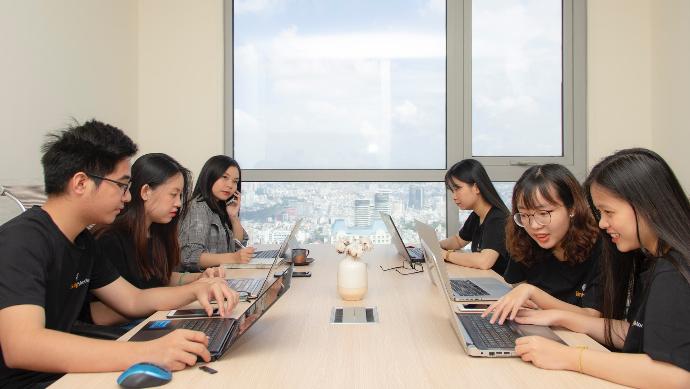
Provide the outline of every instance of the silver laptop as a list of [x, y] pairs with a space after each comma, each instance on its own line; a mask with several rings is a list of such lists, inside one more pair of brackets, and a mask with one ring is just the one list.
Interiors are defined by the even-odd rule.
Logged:
[[408, 248], [404, 243], [390, 215], [380, 211], [380, 215], [391, 237], [392, 242], [399, 254], [405, 260], [411, 263], [417, 263], [424, 262], [424, 256], [422, 248]]
[[[521, 336], [537, 335], [565, 344], [548, 326], [523, 325], [507, 320], [503, 325], [490, 323], [489, 318], [484, 318], [476, 313], [459, 313], [455, 311], [455, 306], [450, 297], [447, 288], [440, 288], [442, 292], [442, 297], [449, 310], [449, 316], [454, 332], [468, 355], [480, 357], [510, 357], [517, 356], [515, 350], [515, 340]], [[427, 257], [427, 264], [436, 262], [436, 272], [438, 277], [442, 278], [441, 266], [437, 265], [443, 262], [440, 256], [440, 246], [436, 249], [432, 249], [422, 240], [422, 246]]]
[[243, 295], [246, 295], [250, 299], [258, 297], [263, 289], [267, 284], [272, 271], [280, 261], [281, 256], [275, 256], [271, 265], [265, 277], [261, 278], [242, 278], [226, 279], [227, 286]]
[[[436, 263], [430, 263], [427, 257], [427, 268], [434, 267], [438, 267], [440, 275], [440, 282], [454, 301], [495, 301], [510, 291], [511, 289], [508, 285], [492, 277], [455, 278], [449, 279], [445, 263], [442, 259]], [[421, 241], [438, 252], [440, 257], [440, 245], [435, 230], [430, 226], [415, 219], [416, 230], [419, 235]], [[428, 275], [433, 283], [433, 269], [429, 269], [430, 271]]]
[[290, 232], [281, 244], [280, 248], [277, 250], [266, 250], [262, 252], [269, 252], [271, 256], [266, 257], [262, 255], [258, 257], [254, 257], [247, 263], [242, 264], [238, 263], [230, 263], [223, 265], [227, 268], [271, 268], [276, 258], [285, 258], [285, 254], [289, 246], [301, 224], [303, 219], [299, 219], [294, 224]]

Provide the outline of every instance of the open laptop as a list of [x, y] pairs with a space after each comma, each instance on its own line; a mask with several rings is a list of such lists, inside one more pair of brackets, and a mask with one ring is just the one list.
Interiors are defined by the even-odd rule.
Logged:
[[[471, 301], [495, 301], [511, 290], [509, 286], [494, 278], [490, 277], [455, 278], [449, 279], [445, 263], [442, 259], [436, 263], [430, 263], [427, 260], [427, 267], [438, 267], [441, 275], [439, 279], [441, 283], [453, 300], [466, 302]], [[438, 249], [440, 259], [440, 245], [435, 230], [430, 226], [415, 219], [416, 229], [421, 241], [435, 250]], [[433, 276], [430, 271], [429, 276]], [[434, 282], [432, 277], [431, 281]]]
[[189, 329], [203, 332], [209, 337], [208, 348], [211, 355], [211, 360], [218, 360], [233, 344], [241, 336], [290, 288], [293, 267], [291, 263], [287, 268], [237, 319], [229, 318], [211, 318], [164, 320], [158, 320], [149, 322], [132, 337], [129, 341], [145, 341], [159, 338], [177, 329]]
[[390, 215], [380, 211], [380, 215], [391, 237], [392, 242], [399, 254], [405, 260], [411, 263], [417, 263], [424, 262], [424, 256], [422, 248], [408, 248], [404, 243], [395, 224]]
[[[449, 316], [453, 330], [468, 355], [482, 357], [510, 357], [517, 356], [515, 349], [515, 340], [521, 336], [538, 335], [556, 341], [565, 345], [566, 343], [552, 331], [549, 327], [533, 325], [523, 325], [507, 320], [503, 325], [490, 323], [489, 317], [483, 318], [477, 313], [457, 313], [447, 288], [440, 288], [442, 292], [442, 297], [449, 310]], [[427, 256], [427, 263], [436, 263], [436, 272], [439, 278], [442, 278], [442, 267], [437, 265], [443, 261], [440, 254], [440, 246], [436, 249], [432, 249], [422, 240], [422, 246]]]
[[296, 221], [291, 230], [282, 243], [278, 250], [271, 250], [255, 251], [253, 258], [247, 263], [230, 263], [223, 265], [227, 268], [271, 268], [275, 258], [285, 258], [285, 253], [299, 228], [303, 219], [300, 219]]
[[277, 255], [273, 258], [273, 261], [265, 277], [261, 278], [240, 278], [226, 279], [227, 286], [241, 294], [246, 294], [249, 299], [257, 298], [265, 286], [267, 286], [268, 280], [274, 267], [281, 261], [281, 257]]

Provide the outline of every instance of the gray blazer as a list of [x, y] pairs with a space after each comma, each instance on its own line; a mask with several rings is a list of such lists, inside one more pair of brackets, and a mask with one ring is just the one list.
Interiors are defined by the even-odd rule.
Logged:
[[[230, 237], [229, 242], [219, 216], [213, 212], [205, 202], [192, 199], [189, 204], [185, 218], [181, 221], [179, 232], [179, 237], [181, 252], [181, 268], [185, 271], [198, 272], [202, 270], [199, 263], [201, 254], [206, 252], [211, 253], [225, 253], [234, 252], [238, 250], [234, 241], [231, 230], [232, 226], [228, 226]], [[243, 245], [248, 239], [248, 235], [245, 230], [243, 233]]]

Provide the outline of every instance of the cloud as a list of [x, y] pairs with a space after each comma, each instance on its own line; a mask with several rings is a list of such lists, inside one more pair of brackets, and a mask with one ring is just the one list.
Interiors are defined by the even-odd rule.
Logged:
[[418, 115], [418, 110], [417, 106], [408, 100], [406, 100], [401, 104], [394, 108], [394, 118], [402, 123], [412, 123]]

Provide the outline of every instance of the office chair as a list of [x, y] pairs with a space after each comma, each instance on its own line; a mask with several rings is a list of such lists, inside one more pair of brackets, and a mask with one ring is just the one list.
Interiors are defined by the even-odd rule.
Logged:
[[[0, 196], [5, 196], [13, 201], [20, 209], [22, 213], [35, 205], [41, 205], [46, 201], [47, 197], [42, 186], [37, 185], [29, 186], [4, 186], [0, 185]], [[75, 334], [94, 338], [115, 340], [128, 331], [125, 329], [113, 326], [102, 326], [80, 321], [74, 323], [71, 332]]]

